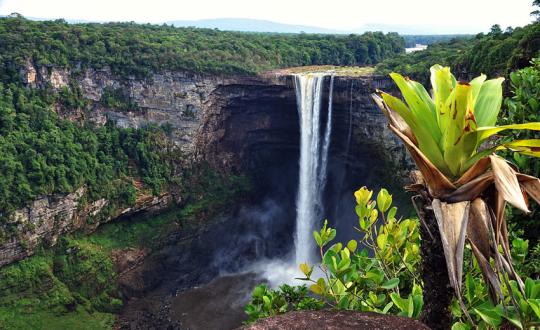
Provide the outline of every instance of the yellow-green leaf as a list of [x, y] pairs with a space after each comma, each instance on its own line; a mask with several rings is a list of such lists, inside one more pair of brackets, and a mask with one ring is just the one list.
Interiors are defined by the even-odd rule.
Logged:
[[478, 131], [477, 143], [480, 144], [484, 140], [489, 137], [493, 135], [508, 129], [523, 130], [533, 130], [540, 131], [540, 122], [532, 122], [530, 123], [514, 124], [499, 126], [494, 126], [478, 127], [477, 131]]
[[502, 83], [505, 78], [499, 78], [485, 81], [481, 88], [475, 103], [474, 106], [474, 112], [478, 126], [491, 126], [495, 125], [500, 110], [502, 99]]

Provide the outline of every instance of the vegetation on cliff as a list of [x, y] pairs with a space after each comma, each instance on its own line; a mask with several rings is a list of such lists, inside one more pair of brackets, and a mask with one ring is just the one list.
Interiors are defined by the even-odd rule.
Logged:
[[159, 127], [149, 127], [142, 129], [120, 129], [110, 123], [102, 127], [74, 123], [61, 118], [53, 111], [55, 103], [65, 101], [66, 95], [48, 90], [22, 88], [14, 84], [0, 84], [0, 159], [2, 170], [0, 178], [0, 218], [6, 217], [13, 211], [39, 196], [57, 193], [69, 193], [82, 186], [86, 186], [89, 192], [87, 198], [91, 201], [102, 197], [110, 200], [113, 204], [128, 206], [133, 205], [135, 201], [136, 189], [132, 178], [138, 178], [156, 194], [162, 190], [172, 175], [172, 166], [163, 155], [168, 151], [163, 138], [166, 133]]
[[127, 248], [143, 249], [149, 253], [160, 248], [169, 234], [183, 227], [197, 227], [199, 222], [226, 210], [234, 203], [246, 197], [250, 189], [249, 181], [243, 176], [229, 176], [217, 173], [205, 167], [188, 170], [183, 177], [189, 185], [183, 195], [184, 199], [182, 208], [173, 208], [160, 215], [141, 215], [106, 224], [89, 236], [83, 233], [76, 233], [61, 238], [57, 245], [49, 250], [42, 249], [33, 256], [0, 269], [0, 329], [112, 329], [116, 318], [115, 314], [120, 311], [125, 299], [118, 285], [117, 279], [118, 275], [114, 269], [112, 254], [115, 250], [121, 252]]
[[296, 35], [244, 33], [191, 28], [176, 28], [171, 26], [143, 25], [131, 23], [85, 24], [69, 24], [62, 20], [39, 22], [27, 20], [21, 17], [0, 18], [0, 76], [11, 81], [17, 80], [19, 68], [29, 60], [40, 66], [68, 67], [74, 71], [78, 68], [91, 67], [97, 69], [109, 66], [114, 73], [124, 76], [145, 76], [152, 72], [167, 70], [185, 71], [199, 73], [254, 73], [267, 70], [292, 66], [329, 64], [336, 65], [357, 65], [374, 64], [384, 59], [404, 51], [404, 40], [395, 33], [384, 34], [379, 32], [345, 36], [300, 34]]

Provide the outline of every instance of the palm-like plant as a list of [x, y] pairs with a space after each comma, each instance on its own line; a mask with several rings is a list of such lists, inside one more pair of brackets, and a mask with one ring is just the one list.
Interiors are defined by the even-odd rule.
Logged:
[[390, 74], [400, 90], [405, 101], [383, 92], [378, 91], [373, 97], [388, 119], [390, 128], [404, 143], [421, 173], [408, 188], [413, 191], [423, 191], [431, 205], [441, 238], [449, 276], [449, 281], [457, 297], [461, 300], [462, 269], [464, 244], [467, 239], [479, 264], [494, 300], [500, 299], [502, 293], [497, 273], [506, 273], [522, 286], [522, 282], [512, 266], [504, 210], [507, 202], [523, 211], [528, 212], [526, 193], [540, 203], [540, 180], [517, 172], [515, 168], [495, 153], [501, 150], [509, 150], [532, 156], [540, 156], [540, 139], [518, 140], [497, 144], [494, 137], [497, 133], [509, 129], [540, 130], [540, 123], [529, 123], [495, 126], [502, 102], [502, 78], [487, 80], [484, 74], [467, 83], [456, 81], [449, 68], [435, 65], [431, 68], [432, 97], [420, 83], [394, 73]]

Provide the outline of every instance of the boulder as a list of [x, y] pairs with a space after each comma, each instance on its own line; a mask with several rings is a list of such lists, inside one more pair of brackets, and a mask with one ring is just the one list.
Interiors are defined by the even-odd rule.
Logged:
[[409, 330], [422, 329], [430, 329], [419, 321], [411, 318], [367, 312], [346, 311], [324, 310], [319, 311], [297, 311], [262, 319], [249, 326], [242, 327], [241, 330], [276, 330], [280, 329], [295, 330], [314, 329], [337, 330], [354, 329], [359, 330], [363, 329], [376, 330], [390, 330], [405, 329]]

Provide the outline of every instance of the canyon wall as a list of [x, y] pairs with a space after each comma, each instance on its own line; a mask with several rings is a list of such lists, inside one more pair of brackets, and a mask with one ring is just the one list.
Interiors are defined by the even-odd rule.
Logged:
[[[184, 158], [194, 162], [205, 161], [217, 170], [248, 173], [258, 180], [261, 186], [273, 179], [265, 174], [267, 169], [282, 162], [297, 163], [299, 143], [299, 124], [292, 76], [284, 74], [266, 74], [258, 76], [226, 76], [198, 75], [182, 72], [165, 72], [152, 75], [144, 79], [116, 77], [109, 69], [90, 69], [73, 71], [65, 68], [37, 67], [28, 62], [20, 71], [21, 78], [28, 88], [78, 88], [91, 105], [88, 109], [65, 109], [59, 104], [54, 109], [60, 116], [68, 120], [103, 125], [110, 120], [120, 127], [142, 127], [150, 124], [167, 125], [170, 130], [171, 142], [181, 151]], [[410, 163], [401, 144], [387, 129], [385, 118], [368, 96], [377, 88], [392, 90], [390, 79], [375, 77], [336, 77], [334, 89], [334, 135], [331, 153], [360, 170], [368, 164], [362, 158], [370, 159], [390, 168], [406, 168]], [[70, 194], [41, 197], [13, 214], [8, 225], [11, 233], [0, 243], [0, 266], [19, 260], [31, 254], [42, 244], [46, 246], [54, 245], [60, 235], [78, 230], [92, 231], [100, 224], [93, 220], [110, 201], [102, 200], [83, 202], [86, 188], [82, 187]], [[135, 207], [115, 211], [100, 222], [108, 221], [115, 217], [150, 210], [157, 211], [166, 207], [181, 197], [166, 193], [160, 196], [148, 196], [138, 199]], [[119, 90], [129, 98], [134, 109], [116, 109], [105, 107], [101, 101], [105, 91]], [[393, 170], [392, 176], [400, 174]]]

